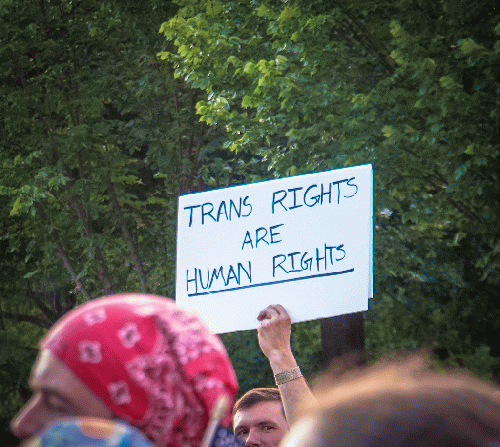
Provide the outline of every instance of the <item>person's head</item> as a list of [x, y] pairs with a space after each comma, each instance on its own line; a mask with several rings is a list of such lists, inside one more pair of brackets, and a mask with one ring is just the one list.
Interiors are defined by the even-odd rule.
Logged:
[[255, 388], [244, 394], [236, 403], [233, 408], [233, 427], [236, 437], [247, 446], [258, 447], [277, 447], [282, 438], [288, 430], [288, 424], [286, 420], [279, 389], [274, 388]]
[[500, 402], [498, 388], [474, 378], [462, 372], [437, 372], [422, 367], [422, 358], [407, 362], [371, 369], [366, 373], [360, 373], [317, 392], [317, 404], [304, 413], [283, 440], [281, 447], [384, 447], [487, 447], [500, 446]]
[[[40, 352], [30, 378], [33, 396], [11, 424], [14, 434], [23, 440], [35, 435], [52, 422], [64, 416], [88, 416], [102, 418], [120, 418], [135, 426], [158, 446], [198, 446], [208, 423], [209, 413], [220, 396], [226, 396], [231, 404], [237, 389], [236, 378], [222, 343], [196, 315], [181, 309], [170, 299], [142, 294], [127, 294], [107, 297], [89, 302], [67, 314], [52, 327], [40, 343]], [[222, 426], [231, 424], [231, 415], [228, 409], [221, 422]]]

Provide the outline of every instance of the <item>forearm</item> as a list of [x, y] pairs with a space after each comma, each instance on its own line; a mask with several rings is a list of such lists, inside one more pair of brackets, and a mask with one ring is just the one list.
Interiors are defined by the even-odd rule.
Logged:
[[[296, 419], [299, 411], [302, 406], [315, 402], [315, 398], [304, 377], [300, 377], [278, 385], [282, 399], [283, 406], [288, 424], [291, 425]], [[295, 359], [291, 352], [276, 354], [269, 359], [272, 370], [274, 375], [286, 371], [290, 371], [298, 366]]]

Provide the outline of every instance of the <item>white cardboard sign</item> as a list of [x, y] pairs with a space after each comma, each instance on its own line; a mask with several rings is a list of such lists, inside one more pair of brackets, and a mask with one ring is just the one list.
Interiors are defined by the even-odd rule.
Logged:
[[368, 298], [372, 296], [372, 248], [373, 188], [371, 164], [285, 178], [181, 196], [178, 205], [176, 294], [177, 304], [200, 315], [214, 332], [220, 333], [257, 328], [259, 311], [271, 304], [281, 304], [288, 310], [293, 322], [297, 322], [367, 310]]

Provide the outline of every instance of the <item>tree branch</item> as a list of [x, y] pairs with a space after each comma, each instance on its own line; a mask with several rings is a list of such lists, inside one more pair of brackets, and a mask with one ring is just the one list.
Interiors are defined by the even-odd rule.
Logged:
[[67, 270], [80, 291], [86, 301], [90, 301], [91, 297], [90, 296], [83, 285], [80, 281], [70, 262], [68, 257], [60, 241], [60, 237], [57, 231], [54, 228], [50, 233], [55, 244], [59, 256], [63, 262]]
[[[379, 50], [377, 45], [370, 34], [362, 24], [356, 19], [346, 12], [344, 13], [350, 22], [347, 26], [352, 31], [354, 39], [358, 41], [366, 49], [376, 55], [380, 63], [385, 70], [392, 75], [395, 71], [394, 67], [387, 62], [386, 56], [383, 52]], [[353, 25], [358, 28], [358, 32], [354, 31]]]
[[46, 318], [51, 321], [54, 322], [58, 319], [54, 312], [50, 309], [45, 304], [40, 298], [38, 295], [38, 293], [34, 291], [31, 287], [31, 285], [29, 281], [28, 284], [28, 288], [27, 292], [28, 296], [36, 305]]
[[[54, 229], [50, 230], [50, 234], [56, 247], [58, 254], [70, 275], [86, 301], [92, 300], [90, 296], [83, 285], [80, 281], [75, 271], [72, 266], [68, 256], [61, 243], [59, 233]], [[37, 211], [43, 221], [46, 221], [46, 216], [42, 205], [38, 202], [36, 205]]]
[[[182, 144], [181, 133], [180, 112], [178, 94], [177, 80], [174, 79], [173, 85], [174, 87], [174, 96], [173, 94], [174, 99], [176, 119], [177, 125], [178, 148], [177, 150], [178, 154], [179, 172], [179, 178], [178, 197], [181, 193], [182, 173]], [[169, 65], [169, 73], [173, 76], [173, 71]]]
[[142, 264], [137, 253], [133, 239], [129, 231], [124, 218], [116, 193], [113, 182], [109, 180], [107, 189], [108, 191], [108, 195], [114, 211], [116, 220], [117, 220], [120, 226], [134, 265], [134, 269], [138, 275], [141, 286], [144, 293], [148, 292], [146, 276], [144, 272]]
[[1, 317], [22, 322], [29, 322], [39, 326], [47, 329], [51, 327], [53, 323], [49, 321], [39, 317], [28, 315], [18, 314], [9, 312], [1, 311]]
[[[111, 282], [105, 259], [100, 247], [96, 245], [94, 248], [94, 258], [96, 262], [98, 275], [104, 287], [106, 295], [111, 291]], [[79, 219], [82, 225], [84, 236], [90, 240], [91, 240], [94, 235], [92, 221], [90, 217], [90, 212], [77, 200], [75, 204], [75, 210], [77, 218]]]

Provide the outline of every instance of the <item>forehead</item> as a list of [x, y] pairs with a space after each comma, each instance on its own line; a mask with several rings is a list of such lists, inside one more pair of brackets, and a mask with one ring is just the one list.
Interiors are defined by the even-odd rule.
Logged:
[[47, 387], [56, 389], [68, 387], [70, 389], [75, 386], [74, 382], [78, 380], [59, 359], [52, 354], [49, 350], [42, 349], [39, 354], [33, 368], [30, 379], [30, 384], [35, 388]]
[[254, 426], [264, 422], [271, 422], [280, 427], [287, 427], [288, 425], [284, 416], [281, 403], [276, 401], [269, 401], [265, 402], [259, 402], [248, 408], [238, 410], [234, 416], [234, 427], [249, 426]]
[[32, 371], [30, 379], [30, 385], [34, 391], [40, 389], [49, 390], [56, 393], [67, 400], [77, 404], [81, 402], [88, 403], [90, 400], [92, 403], [95, 398], [85, 386], [60, 360], [47, 349], [43, 349], [38, 356]]
[[[33, 368], [29, 382], [34, 394], [39, 396], [54, 397], [66, 403], [66, 410], [72, 415], [92, 416], [104, 418], [114, 418], [113, 412], [82, 383], [72, 372], [69, 368], [53, 354], [49, 350], [43, 349], [39, 354]], [[47, 407], [43, 404], [40, 411], [46, 411]], [[51, 422], [50, 418], [46, 421]], [[46, 401], [43, 398], [41, 402]]]

